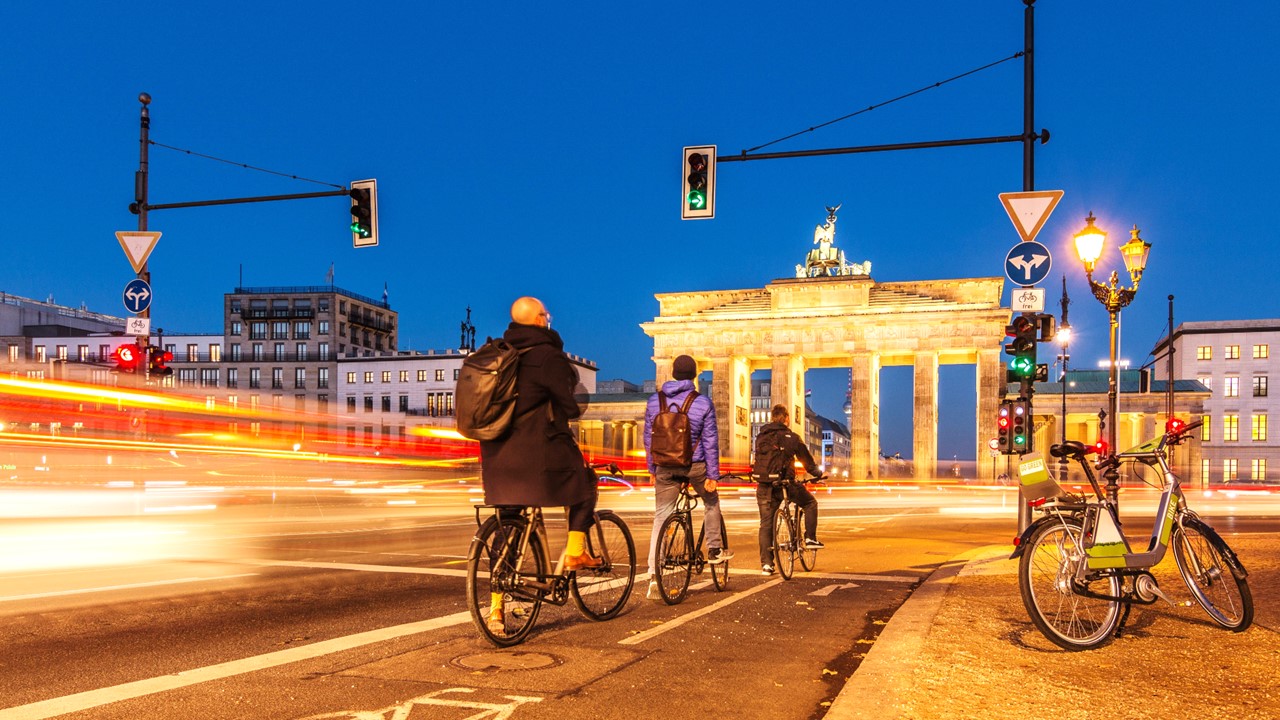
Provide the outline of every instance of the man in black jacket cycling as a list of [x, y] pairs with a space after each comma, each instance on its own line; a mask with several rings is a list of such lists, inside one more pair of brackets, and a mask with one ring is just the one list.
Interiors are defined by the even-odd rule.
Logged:
[[[771, 422], [761, 427], [755, 443], [755, 462], [751, 476], [758, 481], [757, 500], [760, 514], [759, 547], [763, 575], [773, 575], [774, 514], [782, 501], [783, 488], [771, 484], [772, 480], [795, 479], [794, 460], [798, 456], [808, 474], [816, 478], [821, 476], [821, 472], [802, 438], [795, 434], [788, 425], [789, 413], [784, 405], [774, 405], [771, 414]], [[789, 497], [802, 509], [804, 519], [805, 548], [817, 549], [825, 547], [816, 537], [817, 515], [817, 500], [801, 482], [794, 482], [788, 490]]]

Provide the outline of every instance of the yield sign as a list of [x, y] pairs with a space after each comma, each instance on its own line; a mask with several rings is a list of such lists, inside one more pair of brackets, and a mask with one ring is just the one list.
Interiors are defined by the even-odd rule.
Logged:
[[1020, 235], [1023, 241], [1032, 241], [1065, 193], [1061, 189], [1050, 191], [1036, 191], [999, 194], [999, 198]]
[[160, 232], [134, 231], [117, 231], [115, 235], [123, 248], [135, 272], [140, 273], [145, 265], [150, 254], [154, 249], [161, 234]]

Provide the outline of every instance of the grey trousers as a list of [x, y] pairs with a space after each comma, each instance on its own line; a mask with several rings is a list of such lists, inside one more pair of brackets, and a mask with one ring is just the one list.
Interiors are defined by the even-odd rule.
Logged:
[[722, 522], [718, 492], [707, 492], [704, 487], [706, 476], [706, 466], [704, 462], [695, 462], [689, 468], [671, 467], [657, 467], [655, 477], [655, 512], [649, 552], [649, 574], [654, 575], [659, 534], [663, 523], [673, 514], [679, 494], [680, 482], [677, 478], [683, 476], [689, 478], [692, 486], [704, 504], [705, 547], [709, 550], [724, 547], [721, 534]]

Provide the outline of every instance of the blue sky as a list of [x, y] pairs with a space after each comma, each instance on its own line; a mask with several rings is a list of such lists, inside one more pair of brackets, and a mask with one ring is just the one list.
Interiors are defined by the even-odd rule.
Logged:
[[[571, 350], [599, 362], [602, 376], [640, 381], [652, 375], [652, 346], [638, 326], [658, 313], [654, 293], [756, 287], [793, 272], [830, 204], [842, 203], [837, 241], [853, 261], [871, 260], [876, 281], [997, 276], [1016, 235], [996, 196], [1022, 187], [1019, 144], [720, 164], [716, 220], [682, 223], [678, 211], [681, 146], [717, 143], [723, 156], [767, 142], [1011, 55], [1023, 47], [1020, 0], [906, 3], [659, 2], [628, 4], [256, 2], [105, 4], [57, 2], [5, 4], [0, 15], [7, 32], [0, 81], [7, 102], [0, 123], [6, 149], [0, 187], [8, 201], [9, 251], [0, 276], [3, 291], [124, 315], [120, 293], [133, 275], [113, 232], [137, 227], [128, 210], [138, 158], [138, 92], [150, 92], [153, 141], [334, 184], [378, 178], [382, 245], [353, 250], [342, 198], [154, 212], [150, 228], [165, 233], [152, 259], [155, 322], [169, 332], [214, 332], [221, 326], [221, 294], [244, 285], [322, 284], [332, 262], [338, 286], [376, 298], [385, 284], [402, 320], [402, 348], [454, 346], [468, 304], [480, 336], [502, 332], [511, 300], [526, 293], [544, 298]], [[1036, 8], [1036, 126], [1050, 129], [1052, 141], [1036, 150], [1036, 189], [1063, 189], [1066, 195], [1038, 239], [1055, 252], [1048, 297], [1055, 302], [1065, 273], [1072, 298], [1073, 365], [1093, 365], [1106, 354], [1106, 313], [1089, 294], [1068, 242], [1091, 210], [1111, 236], [1101, 275], [1120, 262], [1115, 249], [1135, 222], [1154, 248], [1140, 294], [1124, 317], [1124, 355], [1139, 365], [1165, 330], [1168, 294], [1175, 294], [1177, 321], [1275, 317], [1272, 180], [1278, 157], [1275, 40], [1280, 12], [1273, 3], [1039, 1]], [[1015, 61], [769, 148], [790, 150], [1017, 134], [1022, 127], [1022, 68]], [[321, 190], [325, 188], [152, 147], [152, 203]], [[944, 370], [941, 455], [973, 455], [971, 371]], [[909, 381], [886, 376], [885, 450], [909, 452]], [[817, 409], [838, 417], [844, 381], [827, 373], [813, 380]]]

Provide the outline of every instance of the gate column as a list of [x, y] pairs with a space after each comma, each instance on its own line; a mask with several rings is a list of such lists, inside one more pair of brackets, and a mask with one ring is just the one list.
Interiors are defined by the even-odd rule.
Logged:
[[711, 364], [713, 375], [711, 390], [711, 399], [716, 410], [721, 459], [722, 464], [729, 462], [744, 464], [749, 463], [750, 441], [750, 366], [746, 358], [741, 357], [715, 358]]
[[917, 479], [937, 478], [938, 422], [938, 408], [939, 356], [936, 351], [917, 353], [914, 358], [914, 405], [913, 428], [913, 456], [914, 474]]
[[[978, 350], [976, 364], [978, 396], [976, 426], [978, 430], [975, 457], [981, 460], [987, 457], [990, 449], [987, 444], [989, 439], [997, 437], [996, 416], [1000, 401], [1004, 397], [1006, 388], [1004, 367], [1000, 361], [1000, 348]], [[983, 462], [977, 462], [977, 473], [979, 478], [994, 480], [990, 465]]]
[[862, 353], [853, 355], [851, 364], [850, 423], [850, 480], [862, 481], [879, 478], [879, 428], [878, 423], [880, 359], [878, 354]]
[[804, 376], [805, 368], [803, 356], [795, 355], [773, 358], [771, 384], [771, 405], [782, 405], [787, 408], [790, 415], [790, 428], [807, 442], [805, 435]]

